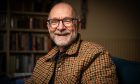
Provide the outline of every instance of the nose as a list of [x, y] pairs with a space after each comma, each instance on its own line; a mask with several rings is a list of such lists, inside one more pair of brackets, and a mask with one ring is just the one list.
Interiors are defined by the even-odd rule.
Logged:
[[61, 31], [65, 30], [65, 27], [62, 21], [60, 21], [58, 25], [57, 29]]

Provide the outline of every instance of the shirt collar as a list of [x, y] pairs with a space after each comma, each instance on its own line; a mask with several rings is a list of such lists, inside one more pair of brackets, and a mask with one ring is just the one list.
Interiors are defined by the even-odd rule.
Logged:
[[[80, 34], [78, 34], [78, 36], [76, 40], [69, 46], [68, 47], [65, 52], [66, 55], [69, 56], [76, 56], [78, 55], [74, 55], [78, 53], [81, 41], [80, 36]], [[58, 47], [56, 45], [52, 50], [48, 52], [48, 53], [45, 57], [46, 60], [51, 60], [52, 58], [52, 61], [54, 57], [55, 59], [55, 56], [59, 51]]]

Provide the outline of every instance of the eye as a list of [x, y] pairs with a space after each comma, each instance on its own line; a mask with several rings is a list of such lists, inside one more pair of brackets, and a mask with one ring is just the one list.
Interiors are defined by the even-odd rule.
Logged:
[[50, 20], [50, 24], [55, 24], [59, 22], [59, 20], [57, 19], [50, 19], [49, 22]]
[[70, 24], [72, 24], [72, 20], [74, 19], [70, 18], [64, 18], [63, 21], [65, 25]]

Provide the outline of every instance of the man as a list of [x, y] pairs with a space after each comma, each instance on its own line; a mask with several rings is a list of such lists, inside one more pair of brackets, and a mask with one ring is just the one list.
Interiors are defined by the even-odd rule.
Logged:
[[71, 5], [67, 3], [63, 2], [55, 4], [49, 13], [47, 24], [50, 35], [50, 36], [57, 46], [52, 49], [47, 55], [42, 57], [38, 60], [33, 72], [33, 74], [30, 82], [34, 84], [116, 84], [118, 83], [115, 70], [115, 66], [112, 62], [107, 51], [102, 47], [94, 43], [81, 40], [80, 38], [79, 29], [79, 21], [77, 17], [76, 19], [76, 13]]

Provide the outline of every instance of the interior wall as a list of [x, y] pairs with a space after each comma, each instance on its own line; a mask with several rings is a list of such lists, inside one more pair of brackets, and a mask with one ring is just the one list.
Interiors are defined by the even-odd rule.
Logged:
[[[139, 7], [140, 9], [140, 4], [135, 0], [88, 0], [88, 4], [87, 21], [86, 29], [83, 29], [81, 30], [82, 38], [86, 40], [93, 41], [102, 45], [106, 48], [107, 48], [111, 55], [129, 60], [133, 60], [140, 61], [140, 52], [139, 54], [140, 48], [140, 32], [139, 34], [140, 28], [140, 13]], [[80, 15], [80, 7], [81, 1], [79, 0], [71, 0], [71, 2], [76, 8]]]
[[87, 25], [87, 29], [83, 31], [83, 33], [85, 32], [92, 33], [92, 35], [88, 35], [88, 37], [84, 36], [84, 38], [86, 38], [90, 39], [94, 37], [95, 38], [100, 38], [123, 39], [138, 39], [140, 38], [139, 35], [138, 37], [140, 28], [139, 19], [139, 10], [138, 8], [140, 4], [139, 4], [134, 0], [128, 1], [116, 0], [89, 0], [88, 3], [88, 8]]

